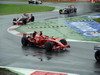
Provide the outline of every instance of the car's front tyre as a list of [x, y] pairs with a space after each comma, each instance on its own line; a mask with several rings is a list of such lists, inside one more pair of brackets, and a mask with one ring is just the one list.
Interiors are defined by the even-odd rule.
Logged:
[[62, 14], [62, 10], [59, 10], [59, 14]]
[[60, 41], [63, 45], [67, 45], [67, 41], [65, 39], [61, 39]]
[[17, 25], [16, 24], [14, 21], [17, 21], [15, 17], [13, 20], [13, 24], [13, 25]]
[[25, 37], [23, 36], [21, 40], [21, 42], [23, 46], [27, 46], [29, 42], [27, 37]]
[[13, 22], [13, 25], [15, 25], [17, 24]]
[[48, 42], [45, 43], [45, 49], [48, 51], [52, 51], [53, 45], [53, 43], [48, 41]]

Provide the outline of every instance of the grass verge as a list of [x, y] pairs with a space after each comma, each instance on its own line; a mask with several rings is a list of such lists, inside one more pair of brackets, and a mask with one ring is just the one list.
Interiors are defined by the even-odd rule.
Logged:
[[1, 7], [0, 11], [0, 15], [5, 15], [12, 14], [16, 14], [28, 12], [29, 13], [40, 12], [44, 12], [51, 11], [55, 9], [54, 7], [44, 6], [28, 5], [24, 5], [10, 4], [0, 4], [0, 9]]
[[[58, 19], [53, 19], [44, 21], [36, 22], [26, 25], [22, 26], [18, 28], [17, 27], [17, 31], [21, 32], [22, 33], [26, 32], [39, 31], [43, 31], [44, 36], [45, 35], [57, 37], [62, 38], [72, 39], [76, 40], [89, 41], [93, 41], [100, 42], [100, 38], [98, 37], [93, 38], [89, 38], [85, 36], [74, 30], [68, 26], [67, 27], [64, 23], [65, 21], [69, 21], [71, 19], [65, 19], [62, 18]], [[79, 21], [77, 18], [76, 21]], [[89, 20], [91, 20], [90, 18]]]
[[97, 19], [92, 19], [95, 21], [99, 23], [100, 23], [100, 18], [95, 18]]
[[5, 68], [0, 68], [0, 75], [25, 75], [21, 73], [16, 71]]

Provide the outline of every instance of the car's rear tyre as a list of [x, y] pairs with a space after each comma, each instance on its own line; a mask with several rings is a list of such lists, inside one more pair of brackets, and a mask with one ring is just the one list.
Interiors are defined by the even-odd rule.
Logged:
[[74, 13], [77, 13], [77, 9], [75, 7], [74, 9]]
[[100, 51], [99, 50], [95, 52], [95, 58], [99, 63], [100, 61]]
[[63, 45], [67, 45], [67, 41], [65, 39], [61, 39], [60, 41]]
[[[17, 21], [15, 17], [13, 20], [13, 21]], [[15, 25], [17, 24], [13, 22], [13, 25]]]
[[25, 19], [23, 19], [23, 24], [27, 24], [27, 20]]
[[69, 14], [72, 12], [70, 11], [65, 12], [68, 14]]
[[26, 38], [28, 37], [22, 37], [21, 42], [23, 46], [27, 46], [29, 43], [28, 39]]
[[31, 17], [31, 22], [34, 22], [34, 16]]
[[59, 10], [59, 14], [62, 14], [62, 10]]
[[32, 4], [30, 3], [32, 2], [28, 1], [29, 4]]
[[45, 46], [46, 51], [52, 51], [53, 45], [53, 43], [51, 42], [47, 42], [46, 41]]

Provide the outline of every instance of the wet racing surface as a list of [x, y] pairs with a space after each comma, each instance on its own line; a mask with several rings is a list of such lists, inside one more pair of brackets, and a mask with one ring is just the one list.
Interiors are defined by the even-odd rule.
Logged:
[[[57, 52], [58, 51], [50, 52], [46, 52], [44, 49], [36, 47], [22, 47], [20, 40], [21, 40], [21, 37], [17, 37], [14, 35], [8, 33], [7, 30], [8, 27], [12, 26], [12, 21], [13, 17], [17, 17], [21, 15], [6, 15], [4, 16], [0, 16], [0, 33], [1, 31], [0, 39], [1, 37], [0, 44], [0, 65], [3, 66], [17, 67], [26, 68], [42, 70], [55, 71], [59, 72], [74, 73], [82, 75], [100, 75], [100, 63], [97, 63], [94, 57], [94, 53], [93, 48], [96, 43], [77, 42], [68, 42], [69, 45], [70, 43], [71, 49], [70, 47], [67, 51], [63, 51]], [[66, 17], [63, 15], [59, 15], [57, 10], [52, 12], [34, 13], [35, 17], [36, 17], [36, 21], [37, 21], [48, 19], [57, 18]], [[84, 13], [78, 12], [80, 15]]]

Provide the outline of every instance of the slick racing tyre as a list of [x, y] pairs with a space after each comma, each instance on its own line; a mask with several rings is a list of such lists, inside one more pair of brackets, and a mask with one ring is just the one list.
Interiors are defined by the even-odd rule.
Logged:
[[46, 42], [45, 45], [45, 49], [48, 51], [52, 51], [53, 45], [53, 43], [51, 42]]
[[31, 22], [34, 22], [34, 16], [31, 17]]
[[64, 39], [61, 39], [60, 42], [64, 45], [68, 44], [66, 43], [68, 42]]
[[13, 21], [17, 21], [15, 17], [13, 20]]
[[40, 4], [37, 2], [36, 0], [36, 4]]
[[77, 9], [75, 7], [74, 9], [74, 13], [77, 13]]
[[23, 19], [22, 23], [23, 21], [23, 24], [27, 24], [27, 19]]
[[27, 38], [28, 37], [22, 37], [21, 42], [23, 46], [27, 46], [29, 42]]
[[99, 63], [100, 61], [100, 51], [99, 50], [95, 52], [95, 58]]
[[31, 4], [31, 1], [28, 1], [29, 4]]
[[59, 14], [62, 14], [62, 10], [59, 10]]
[[14, 25], [16, 25], [16, 23], [14, 23], [14, 21], [17, 21], [15, 17], [13, 20], [13, 24]]

